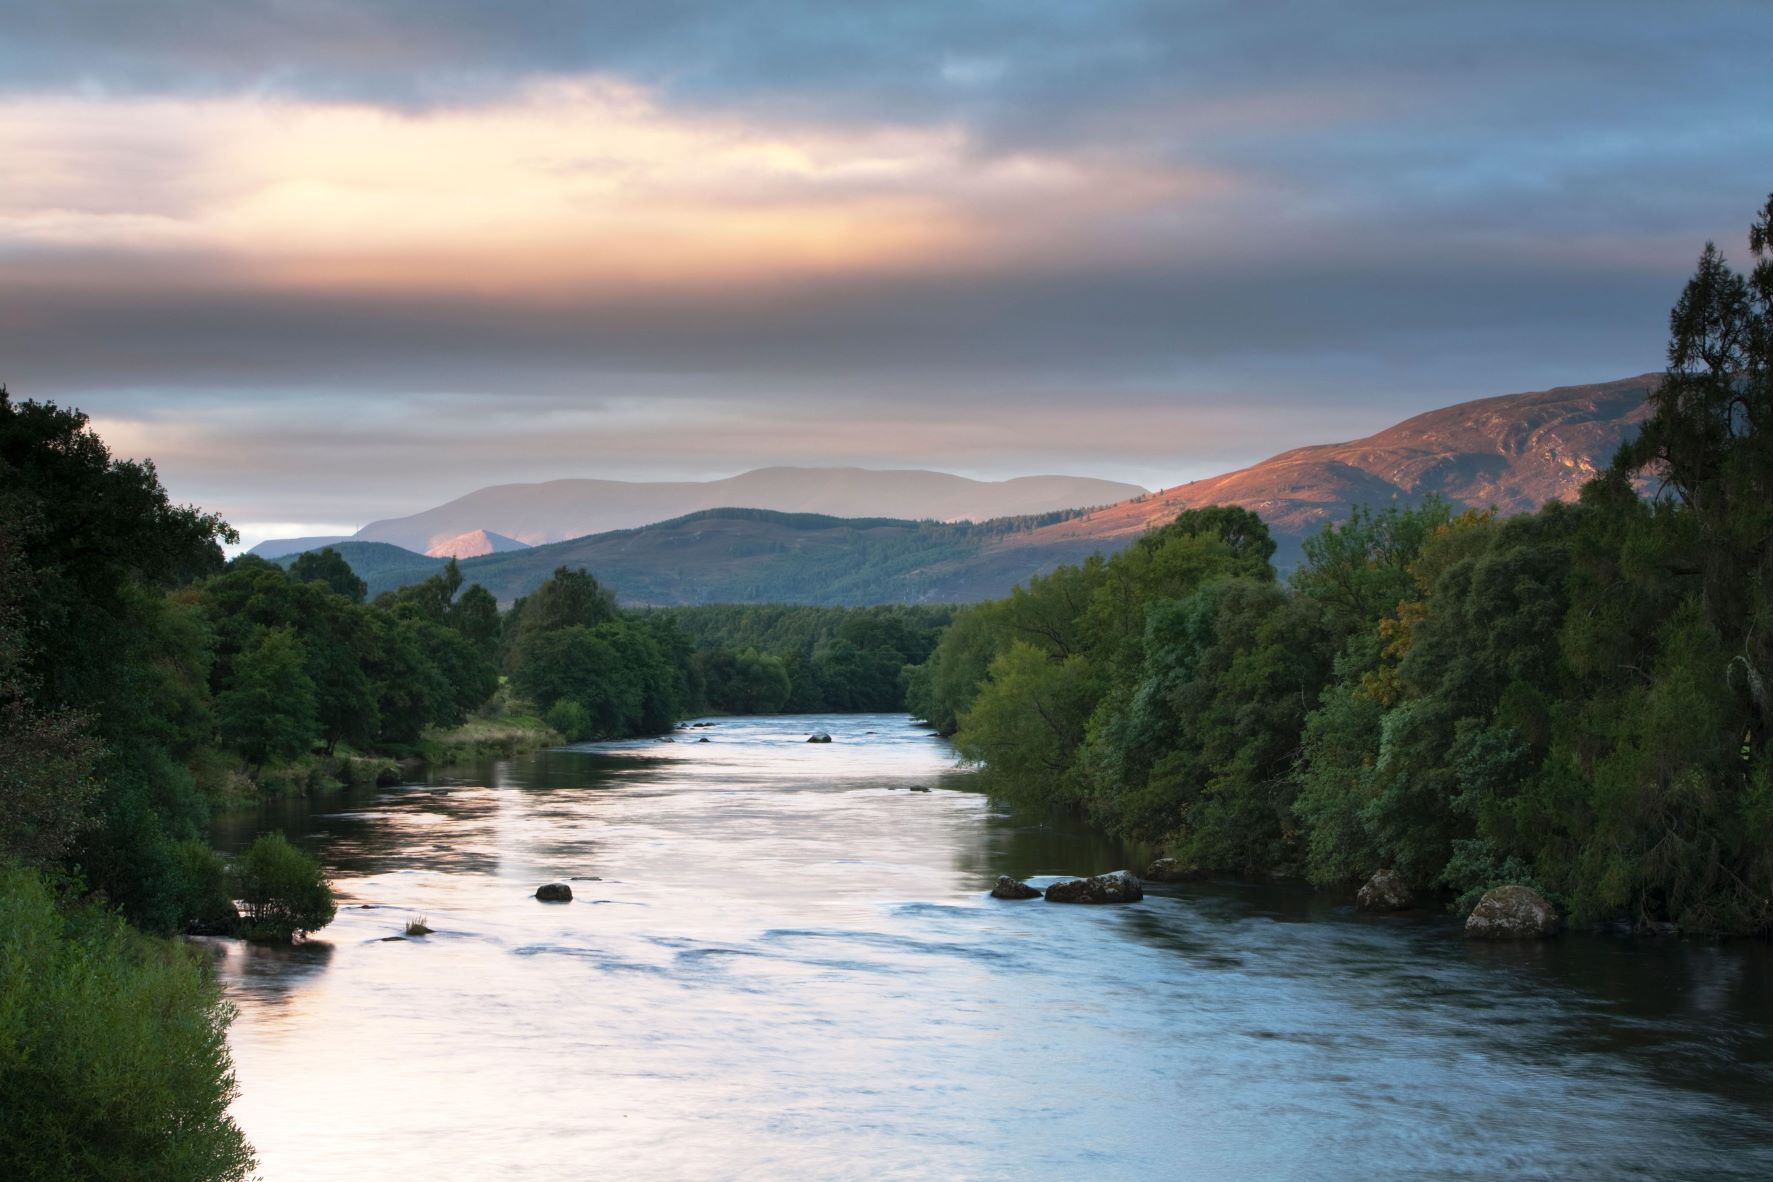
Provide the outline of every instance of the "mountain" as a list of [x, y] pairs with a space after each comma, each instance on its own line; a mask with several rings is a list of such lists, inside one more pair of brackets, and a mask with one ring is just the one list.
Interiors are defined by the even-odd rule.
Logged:
[[271, 561], [294, 556], [309, 550], [319, 549], [349, 540], [347, 536], [339, 535], [266, 540], [250, 548], [249, 553]]
[[428, 556], [445, 558], [450, 557], [463, 558], [528, 549], [528, 544], [501, 534], [482, 529], [476, 529], [450, 538], [434, 539], [424, 552]]
[[[1217, 503], [1241, 504], [1262, 515], [1276, 535], [1282, 567], [1298, 562], [1303, 538], [1356, 505], [1416, 504], [1432, 493], [1457, 506], [1519, 512], [1574, 495], [1648, 416], [1645, 401], [1659, 374], [1614, 382], [1484, 399], [1422, 414], [1362, 440], [1294, 449], [1228, 474], [1134, 497], [1100, 509], [954, 523], [713, 508], [651, 525], [465, 559], [460, 571], [507, 603], [537, 587], [557, 565], [584, 566], [630, 605], [772, 600], [818, 604], [974, 601], [1004, 595], [1017, 582], [1098, 551], [1111, 552], [1185, 509]], [[349, 542], [336, 546], [375, 592], [421, 579], [441, 566], [438, 559], [384, 545]]]
[[1110, 550], [1184, 510], [1212, 504], [1238, 504], [1261, 514], [1280, 544], [1277, 563], [1298, 561], [1300, 542], [1327, 522], [1345, 517], [1351, 505], [1414, 504], [1433, 494], [1458, 507], [1495, 508], [1506, 514], [1532, 511], [1550, 500], [1573, 500], [1584, 482], [1605, 468], [1618, 448], [1648, 417], [1647, 397], [1662, 379], [1658, 373], [1618, 381], [1482, 399], [1423, 413], [1370, 436], [1349, 442], [1296, 448], [1231, 473], [1170, 488], [1096, 510], [1018, 538], [1016, 543], [1037, 549], [1087, 536]]
[[[330, 548], [336, 551], [369, 586], [369, 594], [373, 596], [382, 592], [421, 581], [444, 567], [448, 559], [423, 555], [384, 543], [370, 543], [346, 539], [329, 542], [314, 549]], [[285, 554], [270, 560], [288, 568], [294, 561], [298, 554]]]
[[531, 546], [665, 521], [710, 508], [739, 507], [843, 517], [887, 517], [916, 520], [975, 521], [1110, 504], [1145, 492], [1139, 486], [1080, 477], [1034, 476], [998, 481], [981, 481], [933, 471], [779, 467], [756, 470], [725, 479], [702, 482], [636, 482], [584, 479], [490, 486], [413, 516], [372, 522], [354, 536], [359, 541], [382, 541], [427, 554], [462, 553], [451, 547], [464, 535], [483, 532]]

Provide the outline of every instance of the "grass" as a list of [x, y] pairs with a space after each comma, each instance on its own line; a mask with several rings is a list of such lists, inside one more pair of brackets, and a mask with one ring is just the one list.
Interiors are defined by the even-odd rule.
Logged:
[[421, 750], [425, 759], [434, 764], [462, 763], [489, 757], [502, 757], [563, 743], [565, 738], [545, 722], [529, 703], [513, 698], [507, 685], [502, 684], [487, 707], [455, 729], [427, 731], [422, 741]]
[[408, 920], [405, 926], [405, 935], [412, 937], [432, 934], [433, 929], [427, 925], [428, 916], [421, 916]]

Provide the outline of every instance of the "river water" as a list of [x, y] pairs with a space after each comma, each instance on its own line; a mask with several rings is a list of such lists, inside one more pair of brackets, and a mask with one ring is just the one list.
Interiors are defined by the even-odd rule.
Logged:
[[[729, 719], [662, 741], [550, 750], [408, 785], [230, 819], [217, 838], [236, 848], [261, 829], [281, 828], [324, 860], [342, 897], [338, 919], [313, 942], [283, 951], [217, 941], [218, 965], [239, 1015], [230, 1034], [242, 1093], [233, 1111], [258, 1151], [264, 1179], [1141, 1179], [1773, 1179], [1773, 949], [1751, 944], [1648, 943], [1575, 933], [1541, 945], [1472, 946], [1445, 919], [1360, 917], [1344, 901], [1288, 886], [1223, 883], [1154, 888], [1142, 904], [1091, 908], [990, 900], [985, 891], [1000, 872], [1045, 881], [1132, 864], [1135, 855], [1090, 832], [1018, 819], [979, 796], [945, 744], [901, 715]], [[534, 901], [538, 883], [577, 877], [570, 905]], [[391, 940], [422, 914], [435, 934]], [[814, 727], [832, 732], [830, 746], [803, 742]]]

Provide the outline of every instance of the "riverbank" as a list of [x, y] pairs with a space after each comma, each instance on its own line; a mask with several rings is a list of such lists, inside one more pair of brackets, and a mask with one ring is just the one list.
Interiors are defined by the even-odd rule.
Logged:
[[[1773, 1169], [1773, 1119], [1765, 1109], [1773, 950], [1754, 943], [1625, 942], [1581, 932], [1530, 944], [1465, 941], [1450, 916], [1361, 914], [1348, 898], [1296, 884], [1222, 881], [1146, 885], [1141, 903], [1076, 908], [988, 897], [999, 874], [1047, 886], [1060, 878], [1142, 865], [1135, 849], [1078, 822], [994, 805], [948, 747], [904, 715], [708, 718], [707, 743], [638, 740], [549, 751], [435, 773], [419, 786], [274, 807], [213, 834], [221, 849], [244, 850], [261, 831], [283, 831], [326, 864], [344, 905], [321, 937], [289, 949], [231, 942], [216, 954], [225, 991], [241, 1013], [229, 1034], [242, 1092], [233, 1109], [271, 1176], [340, 1181], [364, 1176], [560, 1178], [593, 1161], [611, 1176], [740, 1177], [1140, 1177], [1187, 1169], [1199, 1178], [1533, 1177], [1695, 1177], [1757, 1182]], [[1005, 1080], [1062, 1081], [1050, 1088], [1005, 1104]], [[537, 884], [570, 881], [571, 903], [536, 901]], [[433, 935], [397, 939], [421, 916]]]
[[446, 730], [434, 729], [426, 732], [419, 745], [418, 754], [426, 764], [444, 766], [491, 758], [507, 757], [565, 743], [565, 737], [537, 715], [520, 706], [469, 720], [458, 727]]
[[452, 728], [429, 728], [415, 746], [379, 751], [358, 751], [342, 745], [332, 753], [313, 752], [293, 759], [268, 763], [251, 776], [235, 768], [211, 772], [210, 778], [219, 781], [210, 796], [230, 808], [251, 807], [267, 799], [315, 798], [359, 786], [394, 784], [422, 776], [427, 768], [456, 766], [518, 755], [565, 743], [565, 736], [550, 726], [525, 703], [514, 701], [502, 690], [481, 713]]

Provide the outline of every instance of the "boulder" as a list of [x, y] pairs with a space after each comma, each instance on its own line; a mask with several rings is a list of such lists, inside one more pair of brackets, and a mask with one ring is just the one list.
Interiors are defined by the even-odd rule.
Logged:
[[1000, 899], [1019, 900], [1041, 897], [1041, 891], [1009, 876], [999, 876], [994, 887], [990, 893], [991, 897]]
[[540, 901], [549, 902], [570, 902], [573, 897], [572, 888], [565, 882], [553, 882], [538, 887], [534, 897]]
[[1097, 904], [1133, 902], [1143, 899], [1143, 891], [1138, 878], [1124, 869], [1111, 873], [1055, 883], [1046, 890], [1045, 895], [1048, 902]]
[[832, 742], [832, 738], [828, 733], [821, 731], [816, 731], [810, 735], [806, 741], [809, 743], [828, 743]]
[[1205, 872], [1194, 866], [1183, 864], [1173, 857], [1160, 857], [1150, 864], [1142, 876], [1144, 880], [1162, 883], [1170, 883], [1198, 881], [1206, 877]]
[[381, 766], [375, 771], [374, 784], [379, 787], [389, 787], [397, 785], [401, 782], [401, 773], [399, 768], [392, 764]]
[[1413, 898], [1410, 888], [1400, 877], [1387, 870], [1379, 870], [1358, 891], [1356, 903], [1359, 910], [1373, 912], [1389, 912], [1405, 910], [1412, 906]]
[[1551, 904], [1536, 891], [1521, 885], [1506, 885], [1487, 891], [1466, 921], [1465, 932], [1466, 937], [1482, 939], [1534, 939], [1552, 936], [1559, 928], [1559, 918]]

